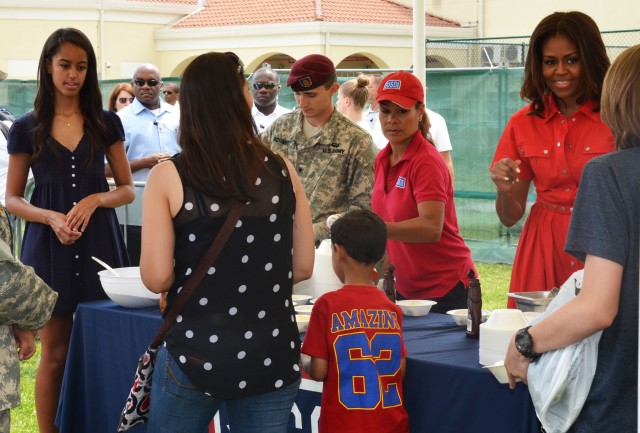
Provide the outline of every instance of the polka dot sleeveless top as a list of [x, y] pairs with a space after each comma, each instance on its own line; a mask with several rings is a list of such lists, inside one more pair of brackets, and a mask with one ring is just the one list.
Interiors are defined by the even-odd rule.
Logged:
[[[245, 397], [278, 390], [296, 381], [300, 375], [299, 362], [300, 339], [294, 317], [295, 313], [291, 300], [292, 288], [292, 236], [295, 201], [292, 185], [283, 161], [272, 157], [265, 157], [266, 166], [256, 180], [255, 199], [248, 202], [227, 243], [167, 334], [165, 344], [170, 353], [197, 388], [217, 398], [228, 399]], [[168, 307], [215, 238], [225, 221], [230, 205], [202, 194], [187, 186], [182, 178], [184, 186], [184, 204], [174, 219], [175, 241], [175, 268], [176, 280], [168, 295]], [[178, 154], [173, 160], [182, 179]]]

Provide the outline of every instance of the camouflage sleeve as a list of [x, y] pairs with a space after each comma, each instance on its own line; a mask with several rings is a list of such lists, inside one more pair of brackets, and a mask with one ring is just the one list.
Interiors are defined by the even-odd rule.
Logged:
[[313, 224], [313, 228], [316, 246], [325, 239], [330, 238], [330, 233], [326, 225], [326, 219]]
[[[369, 134], [363, 134], [362, 136], [354, 140], [351, 145], [353, 152], [350, 156], [348, 179], [348, 195], [347, 208], [343, 209], [340, 213], [352, 210], [371, 210], [371, 198], [374, 181], [374, 163], [377, 151], [373, 141]], [[330, 237], [330, 233], [326, 226], [326, 218], [313, 224], [314, 233], [316, 244]]]
[[[20, 376], [20, 369], [19, 365], [18, 352], [16, 348], [16, 341], [10, 326], [0, 324], [0, 411], [16, 407], [20, 404], [20, 392], [19, 388]], [[9, 432], [9, 430], [2, 430], [0, 427], [0, 432]]]
[[42, 328], [49, 319], [53, 310], [58, 294], [36, 275], [33, 269], [23, 264], [12, 256], [9, 246], [2, 240], [0, 246], [0, 323], [11, 325], [16, 324], [19, 328], [33, 330]]
[[349, 174], [350, 185], [349, 210], [363, 209], [364, 210], [371, 210], [371, 199], [374, 182], [374, 163], [377, 151], [371, 136], [367, 135], [360, 139], [357, 147], [358, 151], [354, 155]]
[[260, 134], [260, 138], [267, 147], [272, 147], [272, 144], [271, 127], [268, 127], [267, 129]]

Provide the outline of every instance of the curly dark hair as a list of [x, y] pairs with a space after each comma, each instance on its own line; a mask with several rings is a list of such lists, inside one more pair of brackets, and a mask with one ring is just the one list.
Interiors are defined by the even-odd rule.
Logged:
[[554, 36], [561, 35], [565, 37], [576, 46], [582, 67], [582, 84], [577, 100], [578, 105], [590, 100], [597, 103], [595, 111], [599, 111], [599, 105], [603, 80], [610, 63], [599, 29], [593, 19], [584, 13], [573, 11], [571, 12], [556, 12], [544, 18], [536, 27], [530, 38], [529, 50], [525, 61], [524, 80], [520, 93], [522, 99], [530, 102], [531, 114], [542, 116], [544, 109], [544, 98], [548, 90], [546, 86], [542, 71], [543, 61], [543, 48], [548, 39]]

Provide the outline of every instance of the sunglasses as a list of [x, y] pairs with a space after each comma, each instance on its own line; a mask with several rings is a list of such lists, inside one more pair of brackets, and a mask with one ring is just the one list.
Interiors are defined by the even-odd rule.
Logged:
[[136, 79], [135, 81], [134, 79], [134, 84], [140, 87], [144, 86], [146, 82], [146, 84], [151, 87], [156, 87], [162, 82], [154, 79], [144, 80], [140, 79]]
[[171, 95], [175, 92], [172, 91], [169, 91], [165, 90], [164, 92], [163, 90], [163, 94], [167, 95]]
[[259, 90], [263, 88], [267, 89], [268, 90], [273, 90], [276, 86], [276, 84], [272, 83], [253, 83], [252, 85], [255, 90]]
[[122, 104], [126, 103], [127, 101], [131, 103], [135, 100], [134, 99], [133, 97], [128, 98], [124, 97], [120, 98], [118, 98], [118, 102]]

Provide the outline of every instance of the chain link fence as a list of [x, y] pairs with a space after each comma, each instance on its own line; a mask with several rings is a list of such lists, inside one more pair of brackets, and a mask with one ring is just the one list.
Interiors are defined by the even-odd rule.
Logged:
[[[438, 68], [516, 68], [523, 67], [529, 47], [529, 36], [513, 36], [515, 37], [481, 38], [446, 40], [427, 40], [425, 46], [427, 69]], [[601, 33], [604, 42], [609, 56], [612, 61], [626, 48], [640, 43], [640, 30], [627, 30], [625, 31], [613, 31]]]

